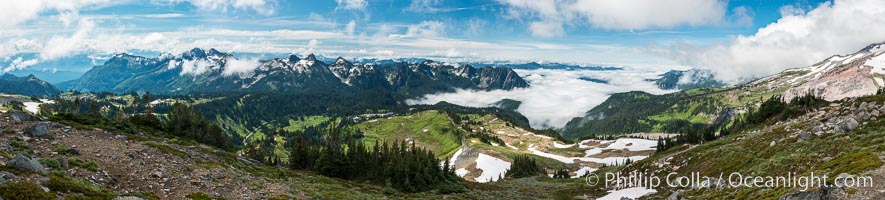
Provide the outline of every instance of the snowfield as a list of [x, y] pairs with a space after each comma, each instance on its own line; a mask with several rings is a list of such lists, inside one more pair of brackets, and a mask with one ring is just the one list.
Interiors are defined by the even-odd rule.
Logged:
[[630, 151], [640, 151], [655, 150], [657, 145], [657, 141], [641, 139], [627, 138], [618, 139], [607, 147], [604, 149], [626, 149]]
[[489, 180], [496, 180], [500, 177], [504, 176], [507, 170], [509, 170], [511, 163], [479, 152], [478, 158], [476, 160], [476, 168], [482, 170], [482, 174], [478, 177], [474, 178], [475, 181], [482, 183], [489, 182]]
[[41, 99], [42, 102], [44, 102], [45, 103], [32, 102], [24, 102], [25, 110], [30, 112], [34, 114], [37, 114], [39, 110], [39, 105], [46, 103], [47, 104], [54, 104], [55, 102], [51, 100], [45, 99]]
[[568, 157], [545, 152], [537, 149], [537, 148], [534, 144], [530, 145], [528, 149], [532, 154], [556, 160], [564, 163], [571, 164], [578, 160], [588, 162], [592, 162], [604, 164], [615, 164], [622, 163], [628, 158], [633, 161], [635, 161], [647, 158], [648, 156], [613, 157], [599, 158], [593, 158], [589, 157], [603, 152], [603, 150], [614, 149], [632, 151], [644, 151], [655, 150], [657, 143], [656, 141], [651, 140], [628, 138], [622, 138], [612, 141], [598, 141], [603, 144], [610, 144], [606, 147], [600, 148], [594, 148], [583, 144], [590, 140], [586, 140], [579, 143], [579, 148], [591, 148], [585, 151], [585, 157]]
[[617, 190], [613, 190], [607, 195], [597, 199], [598, 200], [619, 200], [623, 198], [633, 199], [637, 199], [640, 197], [650, 194], [656, 193], [656, 190], [642, 187], [636, 187], [632, 188], [628, 188]]

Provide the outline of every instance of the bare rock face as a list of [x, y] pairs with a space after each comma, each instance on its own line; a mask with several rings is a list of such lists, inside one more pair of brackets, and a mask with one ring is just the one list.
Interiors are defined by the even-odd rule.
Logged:
[[816, 64], [807, 67], [791, 69], [753, 82], [750, 85], [763, 85], [771, 89], [787, 87], [783, 95], [786, 100], [806, 94], [810, 92], [829, 101], [833, 101], [851, 97], [858, 97], [866, 95], [875, 94], [880, 87], [885, 86], [885, 81], [882, 77], [885, 73], [885, 44], [873, 44], [853, 54], [833, 56]]

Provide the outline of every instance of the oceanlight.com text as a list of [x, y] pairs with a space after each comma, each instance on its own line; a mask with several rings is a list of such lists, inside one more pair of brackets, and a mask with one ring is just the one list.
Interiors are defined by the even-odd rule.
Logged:
[[858, 176], [843, 174], [835, 177], [824, 174], [811, 173], [807, 174], [788, 173], [784, 175], [762, 176], [745, 175], [737, 172], [731, 173], [721, 173], [715, 176], [704, 176], [697, 172], [687, 174], [681, 174], [673, 172], [661, 175], [657, 174], [635, 172], [625, 173], [615, 173], [591, 174], [586, 177], [587, 184], [594, 186], [599, 185], [612, 189], [639, 187], [652, 188], [662, 187], [683, 188], [798, 188], [802, 191], [806, 191], [811, 188], [826, 187], [841, 187], [854, 188], [873, 187], [873, 178], [868, 176]]

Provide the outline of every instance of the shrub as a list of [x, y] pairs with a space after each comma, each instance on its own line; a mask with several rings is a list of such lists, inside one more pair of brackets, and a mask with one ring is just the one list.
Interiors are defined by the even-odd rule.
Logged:
[[50, 174], [50, 180], [45, 183], [46, 187], [53, 191], [57, 191], [74, 193], [78, 193], [83, 196], [67, 196], [77, 199], [111, 199], [114, 195], [113, 193], [107, 190], [91, 184], [89, 182], [68, 178], [70, 177], [54, 174]]
[[20, 181], [16, 182], [8, 182], [0, 185], [0, 196], [4, 199], [31, 200], [55, 199], [55, 195], [44, 191], [37, 185], [33, 183], [24, 181]]
[[38, 161], [43, 165], [47, 167], [53, 168], [57, 168], [56, 169], [61, 167], [60, 162], [59, 164], [58, 160], [51, 158], [38, 158]]
[[29, 150], [30, 148], [28, 144], [26, 142], [18, 140], [12, 140], [14, 141], [10, 141], [10, 145], [15, 148], [18, 149], [25, 150]]
[[68, 160], [70, 164], [70, 165], [75, 166], [86, 169], [90, 171], [96, 172], [100, 170], [98, 166], [95, 162], [92, 161], [86, 162], [76, 157], [70, 157]]

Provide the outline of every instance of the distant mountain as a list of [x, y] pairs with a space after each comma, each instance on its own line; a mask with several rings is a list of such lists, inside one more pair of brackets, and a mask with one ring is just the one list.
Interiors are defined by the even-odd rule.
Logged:
[[155, 58], [149, 58], [124, 54], [118, 54], [102, 65], [96, 66], [79, 79], [59, 84], [65, 89], [81, 91], [105, 91], [116, 92], [143, 91], [166, 94], [269, 91], [278, 92], [327, 91], [352, 91], [372, 89], [380, 89], [411, 97], [437, 92], [452, 91], [457, 88], [488, 90], [497, 89], [509, 89], [526, 87], [530, 85], [510, 68], [496, 67], [475, 68], [469, 65], [455, 66], [427, 60], [418, 63], [398, 62], [376, 62], [355, 64], [343, 58], [338, 58], [328, 64], [311, 54], [303, 58], [293, 55], [287, 58], [277, 58], [256, 63], [246, 63], [229, 54], [214, 50], [193, 49], [176, 56], [165, 54]]
[[694, 69], [690, 70], [672, 70], [660, 75], [660, 78], [656, 79], [647, 79], [647, 80], [655, 83], [659, 88], [669, 90], [675, 89], [678, 90], [684, 90], [705, 87], [723, 87], [728, 85], [715, 79], [714, 74], [708, 70]]
[[0, 93], [19, 94], [29, 96], [40, 96], [44, 97], [51, 96], [58, 94], [59, 90], [53, 85], [38, 78], [33, 75], [29, 75], [25, 77], [19, 77], [12, 74], [7, 73], [0, 76]]
[[528, 62], [530, 63], [518, 64], [496, 64], [496, 66], [517, 69], [524, 69], [528, 70], [539, 69], [544, 69], [567, 70], [585, 70], [606, 71], [623, 70], [623, 68], [617, 67], [593, 66], [585, 66], [575, 65], [556, 63], [546, 63], [542, 64], [535, 62]]

